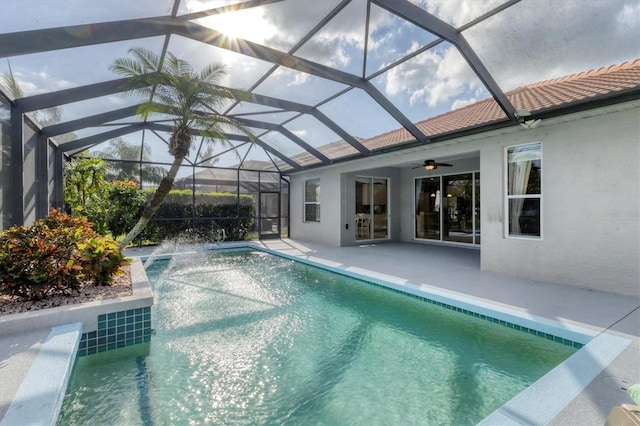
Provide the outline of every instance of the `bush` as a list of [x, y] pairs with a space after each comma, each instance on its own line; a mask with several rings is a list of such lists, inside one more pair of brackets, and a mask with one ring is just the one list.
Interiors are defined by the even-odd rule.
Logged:
[[141, 209], [147, 199], [145, 195], [140, 189], [136, 182], [131, 180], [127, 181], [111, 181], [110, 189], [106, 198], [108, 205], [106, 208], [107, 212], [107, 227], [114, 237], [127, 233], [133, 228], [139, 219], [141, 214]]
[[[195, 193], [195, 212], [192, 211], [194, 198], [191, 190], [171, 190], [150, 222], [134, 242], [138, 244], [146, 243], [151, 244], [158, 243], [165, 239], [174, 238], [182, 239], [189, 242], [209, 242], [217, 240], [223, 233], [227, 241], [240, 241], [245, 239], [254, 226], [255, 220], [255, 201], [253, 196], [244, 194], [240, 195], [238, 205], [238, 198], [237, 194], [221, 193]], [[151, 197], [154, 191], [146, 191], [147, 197]], [[193, 219], [195, 213], [195, 222]]]
[[129, 263], [113, 240], [96, 233], [86, 218], [75, 218], [53, 209], [48, 217], [34, 223], [31, 227], [17, 226], [9, 229], [0, 234], [0, 292], [32, 300], [39, 300], [51, 295], [66, 294], [88, 282], [97, 285], [110, 285], [115, 275], [121, 272], [121, 266]]
[[108, 233], [107, 226], [107, 212], [105, 200], [109, 190], [109, 186], [105, 179], [105, 174], [107, 170], [107, 165], [102, 159], [89, 157], [81, 157], [73, 160], [67, 164], [64, 174], [64, 188], [65, 202], [69, 213], [75, 217], [85, 216], [93, 225], [94, 231], [104, 234]]

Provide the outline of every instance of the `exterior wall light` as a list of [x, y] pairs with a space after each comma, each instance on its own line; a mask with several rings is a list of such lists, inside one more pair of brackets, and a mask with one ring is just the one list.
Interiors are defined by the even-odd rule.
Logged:
[[530, 118], [531, 114], [529, 110], [525, 109], [520, 109], [515, 112], [515, 116], [518, 120], [521, 127], [525, 129], [531, 129], [535, 128], [539, 126], [542, 120], [540, 119], [536, 119]]

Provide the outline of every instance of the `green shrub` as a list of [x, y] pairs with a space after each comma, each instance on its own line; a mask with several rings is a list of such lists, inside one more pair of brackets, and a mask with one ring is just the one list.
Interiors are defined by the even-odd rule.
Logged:
[[108, 214], [106, 201], [110, 187], [105, 178], [108, 166], [102, 159], [89, 157], [76, 158], [67, 164], [64, 175], [64, 188], [65, 202], [70, 213], [75, 217], [86, 216], [93, 225], [93, 230], [105, 235], [108, 231], [107, 226]]
[[0, 234], [0, 292], [32, 300], [38, 300], [54, 294], [68, 294], [85, 283], [92, 283], [96, 285], [110, 285], [114, 277], [128, 261], [111, 238], [102, 236], [94, 231], [90, 222], [85, 217], [75, 218], [53, 209], [48, 217], [34, 223], [31, 227], [17, 226], [9, 229]]
[[[151, 221], [134, 241], [137, 244], [156, 244], [165, 239], [182, 239], [189, 242], [210, 242], [218, 239], [223, 232], [227, 241], [240, 241], [245, 239], [254, 226], [255, 222], [255, 201], [253, 196], [245, 194], [240, 195], [239, 200], [237, 194], [223, 193], [195, 193], [195, 213], [193, 205], [194, 197], [191, 190], [172, 190], [167, 196]], [[148, 197], [152, 196], [154, 191], [145, 191]]]
[[111, 181], [110, 189], [106, 197], [107, 225], [108, 229], [114, 237], [125, 234], [131, 230], [139, 219], [141, 214], [141, 209], [147, 199], [145, 195], [140, 189], [136, 182], [131, 180], [127, 181]]

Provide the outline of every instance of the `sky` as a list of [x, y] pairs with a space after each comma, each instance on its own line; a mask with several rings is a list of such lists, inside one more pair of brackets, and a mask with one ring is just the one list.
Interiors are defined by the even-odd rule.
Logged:
[[[465, 30], [461, 33], [504, 92], [524, 85], [640, 58], [640, 0], [523, 0], [492, 17]], [[365, 78], [434, 40], [436, 36], [372, 4], [368, 32], [366, 26], [366, 0], [353, 0], [309, 41], [293, 50], [300, 39], [338, 4], [338, 0], [288, 0], [277, 3], [200, 19], [195, 22], [226, 34], [230, 40], [245, 39]], [[489, 97], [489, 93], [454, 45], [444, 42], [369, 80], [411, 121], [426, 119]], [[115, 59], [126, 56], [128, 47], [141, 46], [160, 52], [164, 37], [138, 40], [13, 57], [0, 62], [0, 73], [8, 72], [9, 63], [26, 96], [118, 78], [109, 68]], [[399, 124], [363, 91], [354, 89], [325, 103], [327, 98], [348, 88], [343, 84], [280, 67], [254, 89], [255, 93], [286, 99], [314, 106], [354, 136], [366, 138], [399, 128]], [[173, 0], [0, 0], [0, 33], [69, 25], [166, 15], [171, 13]], [[198, 69], [211, 62], [225, 62], [230, 70], [225, 83], [231, 87], [249, 89], [272, 68], [271, 64], [173, 35], [168, 49]], [[417, 6], [457, 29], [502, 4], [505, 0], [410, 0]], [[284, 125], [293, 133], [315, 147], [342, 139], [312, 117], [304, 116]], [[64, 119], [68, 120], [137, 103], [137, 99], [115, 95], [94, 101], [63, 106]], [[274, 113], [267, 108], [241, 104], [230, 113], [266, 112], [262, 115], [247, 117], [277, 123], [291, 118], [291, 114]], [[181, 0], [179, 15], [210, 9], [239, 1], [209, 0]], [[289, 155], [300, 153], [302, 149], [281, 135], [272, 133], [264, 137], [274, 147]], [[83, 136], [98, 129], [79, 134]]]

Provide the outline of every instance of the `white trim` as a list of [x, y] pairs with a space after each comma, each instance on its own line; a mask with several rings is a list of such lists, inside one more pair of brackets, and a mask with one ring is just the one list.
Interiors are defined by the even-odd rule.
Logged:
[[[319, 223], [321, 220], [321, 216], [316, 220], [307, 220], [306, 214], [307, 208], [306, 210], [307, 205], [315, 205], [320, 209], [321, 203], [319, 198], [317, 201], [306, 201], [307, 187], [307, 182], [318, 180], [318, 187], [322, 188], [320, 183], [321, 181], [320, 177], [309, 178], [304, 180], [302, 201], [303, 199], [302, 219], [303, 223]], [[320, 190], [320, 198], [321, 196], [321, 188]]]
[[[543, 144], [542, 140], [535, 141], [505, 146], [503, 149], [503, 238], [508, 239], [538, 241], [543, 240], [544, 227], [543, 200], [544, 161]], [[509, 195], [508, 181], [509, 175], [508, 151], [511, 148], [537, 144], [540, 146], [540, 168], [541, 172], [540, 187], [540, 194], [531, 194]], [[540, 216], [539, 220], [540, 236], [526, 235], [511, 235], [509, 232], [509, 199], [538, 199], [540, 202]]]

